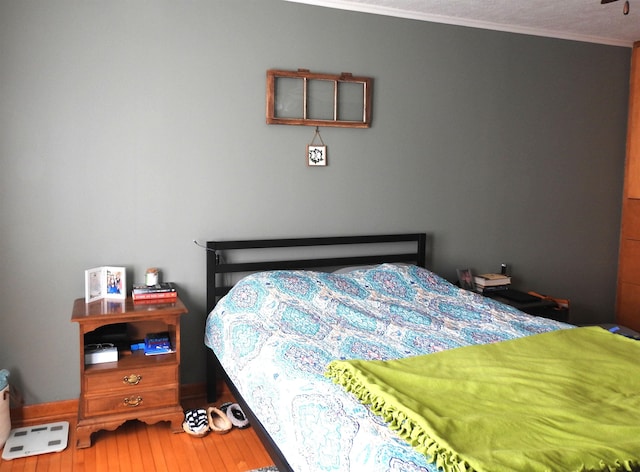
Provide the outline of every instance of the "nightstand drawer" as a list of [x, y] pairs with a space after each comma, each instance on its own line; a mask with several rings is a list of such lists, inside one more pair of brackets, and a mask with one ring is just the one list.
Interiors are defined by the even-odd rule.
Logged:
[[112, 392], [116, 390], [129, 390], [174, 384], [178, 382], [178, 365], [168, 365], [159, 367], [147, 367], [135, 369], [124, 370], [120, 369], [106, 372], [93, 373], [85, 375], [85, 394], [94, 395], [100, 392]]
[[139, 411], [156, 408], [174, 405], [178, 402], [178, 384], [173, 384], [162, 388], [150, 389], [132, 389], [130, 393], [123, 392], [116, 394], [92, 397], [88, 396], [84, 398], [84, 411], [85, 417], [89, 417], [107, 414], [130, 413], [135, 414]]

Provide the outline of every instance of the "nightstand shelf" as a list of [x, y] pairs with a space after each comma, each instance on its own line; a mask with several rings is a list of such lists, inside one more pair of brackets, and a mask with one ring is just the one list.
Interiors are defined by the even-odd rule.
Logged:
[[[151, 424], [161, 421], [169, 421], [173, 432], [182, 432], [183, 410], [180, 404], [179, 389], [180, 343], [180, 317], [188, 311], [179, 299], [172, 303], [136, 304], [129, 298], [125, 300], [103, 300], [87, 303], [82, 299], [75, 299], [71, 321], [79, 323], [80, 365], [81, 387], [76, 435], [78, 448], [91, 446], [91, 433], [101, 430], [114, 430], [126, 421], [135, 419]], [[150, 332], [168, 332], [174, 352], [147, 357], [142, 351], [132, 351], [120, 348], [117, 361], [94, 364], [84, 364], [84, 350], [87, 336], [103, 326], [125, 324], [128, 340], [140, 339]]]
[[84, 375], [92, 375], [98, 372], [127, 369], [136, 369], [165, 364], [172, 365], [176, 365], [176, 353], [172, 353], [154, 356], [147, 356], [141, 351], [133, 352], [127, 350], [119, 352], [119, 358], [117, 362], [113, 362], [85, 365]]

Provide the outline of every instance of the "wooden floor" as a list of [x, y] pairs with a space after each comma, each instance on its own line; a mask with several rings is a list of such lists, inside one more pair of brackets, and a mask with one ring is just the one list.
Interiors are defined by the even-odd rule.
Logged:
[[[114, 431], [100, 431], [92, 435], [92, 447], [81, 449], [75, 448], [75, 417], [47, 419], [47, 422], [66, 421], [70, 422], [69, 446], [61, 453], [52, 453], [0, 462], [0, 472], [29, 471], [74, 472], [140, 472], [174, 472], [178, 471], [193, 472], [242, 472], [274, 464], [251, 427], [243, 430], [234, 429], [226, 435], [210, 434], [203, 438], [195, 438], [185, 433], [171, 434], [168, 423], [162, 422], [151, 426], [136, 421], [128, 422]], [[203, 396], [183, 400], [183, 408], [207, 407]], [[228, 390], [224, 389], [216, 405], [234, 400]], [[24, 425], [42, 424], [32, 420]]]

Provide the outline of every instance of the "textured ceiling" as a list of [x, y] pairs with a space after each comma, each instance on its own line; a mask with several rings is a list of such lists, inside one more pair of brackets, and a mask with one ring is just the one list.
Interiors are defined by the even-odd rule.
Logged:
[[421, 0], [287, 0], [295, 2], [327, 7], [465, 26], [613, 45], [630, 46], [636, 41], [640, 41], [640, 0], [629, 0], [630, 10], [629, 15], [623, 15], [624, 0], [620, 0], [606, 5], [601, 5], [599, 0]]

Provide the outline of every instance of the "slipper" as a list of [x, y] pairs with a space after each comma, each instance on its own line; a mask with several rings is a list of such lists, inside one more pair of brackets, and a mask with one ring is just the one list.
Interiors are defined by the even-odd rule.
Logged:
[[209, 407], [207, 410], [207, 415], [209, 426], [212, 432], [219, 434], [226, 434], [231, 430], [233, 426], [226, 414], [217, 408], [213, 407]]
[[227, 416], [233, 425], [234, 426], [240, 429], [244, 429], [250, 426], [249, 422], [246, 416], [239, 405], [240, 404], [228, 402], [220, 405], [220, 410], [226, 413]]
[[198, 437], [204, 437], [209, 431], [209, 426], [207, 414], [207, 411], [203, 409], [190, 409], [185, 412], [185, 420], [183, 423], [183, 430], [190, 435]]

